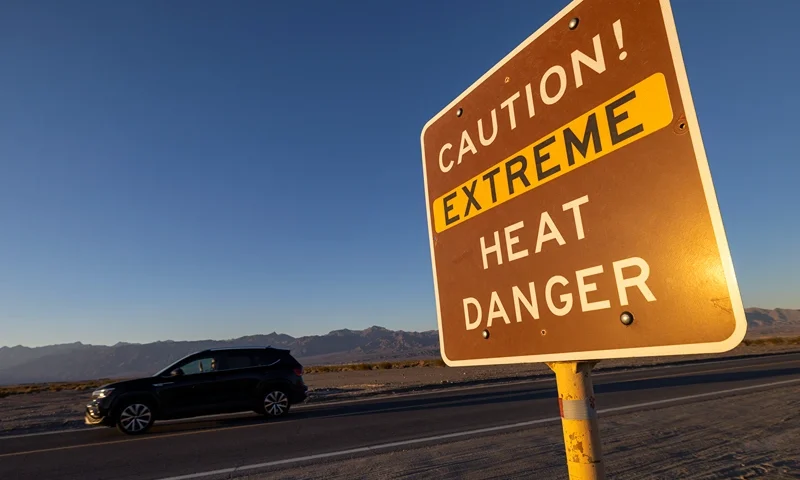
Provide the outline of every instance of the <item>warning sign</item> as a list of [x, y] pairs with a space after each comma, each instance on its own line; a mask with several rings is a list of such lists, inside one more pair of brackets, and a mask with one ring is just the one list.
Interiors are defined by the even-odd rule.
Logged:
[[746, 323], [668, 0], [584, 0], [571, 3], [425, 125], [421, 138], [433, 271], [443, 358], [451, 365], [470, 365], [559, 361], [718, 352], [733, 348], [744, 338]]

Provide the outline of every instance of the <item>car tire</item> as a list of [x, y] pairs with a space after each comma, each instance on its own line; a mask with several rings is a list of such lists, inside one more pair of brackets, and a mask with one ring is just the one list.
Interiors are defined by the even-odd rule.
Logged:
[[289, 411], [291, 405], [288, 394], [282, 388], [268, 388], [261, 397], [261, 404], [258, 412], [270, 418], [277, 418], [285, 416]]
[[151, 428], [155, 420], [155, 412], [150, 402], [139, 399], [132, 399], [128, 400], [124, 400], [118, 409], [118, 413], [115, 417], [116, 421], [115, 423], [118, 430], [127, 435], [137, 435], [145, 433]]

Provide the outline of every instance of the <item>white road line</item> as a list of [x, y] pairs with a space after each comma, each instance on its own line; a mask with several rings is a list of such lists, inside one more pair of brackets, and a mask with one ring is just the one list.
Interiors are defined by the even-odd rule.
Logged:
[[84, 428], [78, 428], [43, 432], [23, 434], [11, 435], [4, 435], [0, 436], [0, 441], [5, 440], [51, 435], [55, 435], [73, 433], [78, 433], [95, 431], [104, 430], [104, 427], [88, 427]]
[[783, 385], [800, 382], [800, 377], [793, 379], [761, 384], [734, 388], [720, 391], [689, 395], [685, 396], [647, 402], [637, 404], [629, 406], [613, 407], [598, 410], [598, 413], [608, 413], [627, 410], [634, 408], [645, 408], [670, 403], [678, 402], [686, 400], [696, 400], [723, 394], [730, 394], [762, 388]]
[[[458, 392], [551, 382], [555, 381], [554, 376], [531, 380], [524, 380], [458, 387], [446, 387], [418, 392], [395, 394], [388, 393], [384, 395], [378, 394], [364, 398], [304, 404], [293, 406], [294, 411], [340, 405], [345, 405], [390, 399], [397, 399], [435, 395], [447, 392]], [[655, 370], [692, 367], [751, 360], [765, 357], [752, 356], [744, 358], [712, 360], [687, 364], [671, 365], [646, 365], [620, 370], [605, 371], [601, 370], [592, 373], [593, 378], [617, 374], [648, 372]], [[0, 441], [7, 440], [41, 436], [88, 432], [106, 430], [106, 427], [86, 427], [35, 433], [12, 435], [0, 435]], [[208, 420], [226, 418], [246, 418], [249, 414], [237, 413], [210, 415], [177, 420], [171, 420], [156, 422], [159, 426], [202, 422]], [[763, 365], [753, 365], [754, 368]]]
[[[344, 456], [353, 454], [373, 452], [398, 447], [408, 446], [417, 444], [471, 436], [560, 421], [560, 416], [479, 429], [381, 444], [370, 446], [267, 462], [183, 475], [164, 478], [159, 480], [189, 480], [219, 475], [229, 474], [296, 463]], [[703, 398], [795, 383], [800, 383], [800, 378], [793, 379], [711, 392], [691, 395], [598, 410], [599, 414], [637, 409], [689, 400], [694, 400]]]
[[435, 436], [390, 443], [320, 454], [306, 456], [276, 461], [230, 468], [166, 478], [160, 480], [185, 480], [238, 472], [242, 471], [288, 464], [312, 460], [316, 460], [353, 454], [362, 453], [426, 442], [435, 441], [506, 430], [521, 427], [529, 426], [557, 421], [561, 417], [551, 417], [531, 421], [515, 423], [515, 424], [499, 426]]

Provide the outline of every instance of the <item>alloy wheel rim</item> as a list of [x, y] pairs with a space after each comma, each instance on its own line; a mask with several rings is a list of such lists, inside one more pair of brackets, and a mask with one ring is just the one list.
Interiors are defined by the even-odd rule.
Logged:
[[273, 416], [278, 416], [283, 414], [288, 408], [288, 397], [281, 391], [272, 391], [265, 397], [264, 406], [267, 413]]
[[144, 430], [150, 423], [152, 416], [150, 409], [145, 404], [133, 404], [126, 407], [122, 412], [120, 416], [120, 423], [125, 430], [131, 432], [138, 432]]

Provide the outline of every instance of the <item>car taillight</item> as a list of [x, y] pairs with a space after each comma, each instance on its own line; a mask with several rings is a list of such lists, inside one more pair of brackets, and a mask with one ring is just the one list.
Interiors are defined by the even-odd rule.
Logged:
[[303, 368], [301, 367], [294, 369], [294, 373], [298, 376], [303, 376], [304, 372]]

